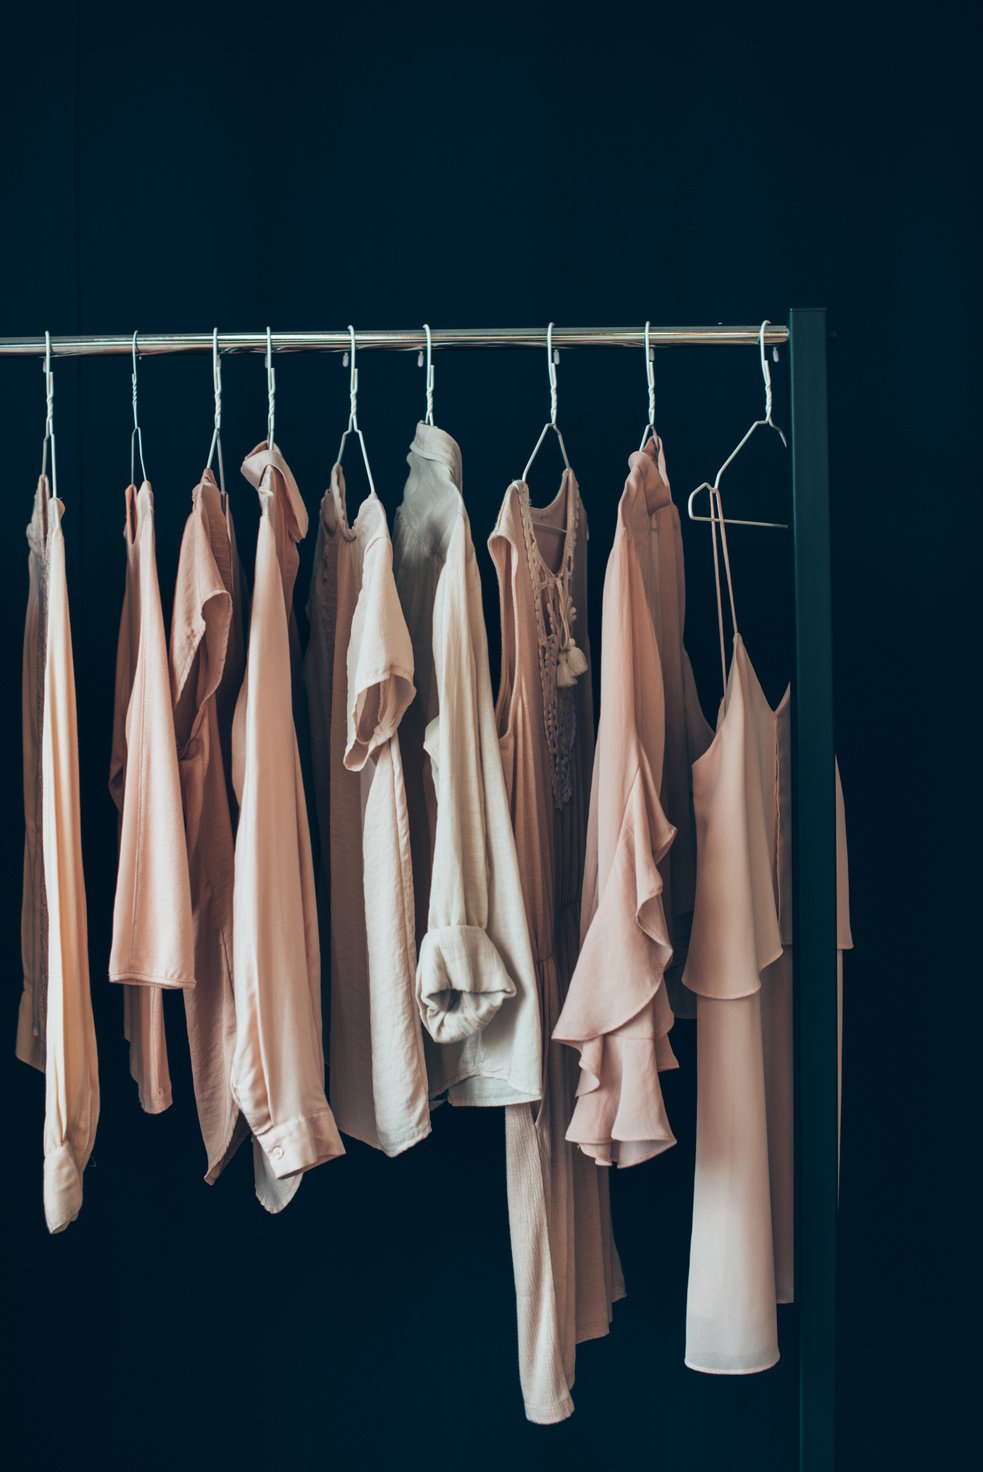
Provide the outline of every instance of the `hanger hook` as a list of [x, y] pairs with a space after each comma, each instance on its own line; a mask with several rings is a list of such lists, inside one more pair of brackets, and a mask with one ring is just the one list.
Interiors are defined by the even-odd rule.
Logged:
[[267, 443], [270, 449], [274, 448], [275, 410], [275, 399], [276, 395], [275, 374], [272, 358], [273, 350], [271, 329], [268, 324], [266, 331], [266, 361], [268, 404], [268, 420]]
[[131, 388], [133, 427], [131, 435], [131, 469], [130, 482], [135, 484], [135, 465], [137, 446], [139, 450], [142, 477], [143, 481], [147, 479], [142, 446], [142, 434], [138, 417], [138, 331], [133, 332], [131, 350], [132, 357]]
[[556, 367], [559, 355], [558, 351], [554, 354], [552, 338], [554, 324], [552, 320], [548, 325], [547, 332], [547, 349], [550, 392], [550, 422], [554, 429], [557, 427], [558, 396]]
[[352, 324], [348, 324], [348, 330], [350, 337], [350, 348], [343, 361], [347, 361], [350, 367], [350, 412], [349, 427], [357, 428], [357, 407], [358, 373], [356, 362], [356, 341], [355, 330]]
[[225, 495], [224, 470], [221, 439], [222, 397], [220, 353], [218, 343], [218, 328], [214, 327], [212, 337], [212, 355], [214, 410], [213, 434], [206, 464], [206, 469], [211, 469], [216, 450], [218, 455], [219, 485], [221, 492]]
[[[429, 425], [434, 425], [433, 408], [434, 384], [434, 370], [432, 358], [432, 337], [430, 325], [424, 322], [423, 327], [426, 337], [425, 363], [426, 369], [426, 407], [425, 422]], [[424, 366], [424, 353], [420, 352], [418, 360], [418, 366]]]
[[771, 324], [766, 318], [761, 324], [759, 331], [759, 355], [765, 389], [765, 420], [768, 425], [776, 428], [772, 417], [773, 401], [773, 391], [770, 370], [767, 360], [767, 356], [765, 344], [765, 328]]
[[46, 478], [47, 470], [48, 446], [50, 441], [51, 451], [51, 478], [50, 499], [55, 499], [57, 495], [56, 453], [54, 424], [54, 381], [52, 369], [51, 339], [50, 332], [45, 330], [45, 354], [43, 366], [45, 381], [46, 415], [41, 474]]
[[648, 398], [648, 419], [640, 448], [643, 449], [649, 438], [656, 439], [655, 420], [655, 387], [654, 364], [654, 349], [651, 344], [650, 335], [651, 325], [650, 321], [646, 321], [644, 331], [644, 342], [646, 375]]

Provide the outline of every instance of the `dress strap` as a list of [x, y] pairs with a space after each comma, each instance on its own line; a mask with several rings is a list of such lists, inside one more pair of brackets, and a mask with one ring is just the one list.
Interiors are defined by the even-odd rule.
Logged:
[[[721, 496], [718, 488], [714, 487], [710, 489], [710, 506], [715, 580], [723, 687], [726, 692], [728, 672], [720, 566], [720, 551], [722, 555], [734, 637], [739, 635], [729, 554]], [[720, 550], [718, 548], [718, 526], [720, 541]]]

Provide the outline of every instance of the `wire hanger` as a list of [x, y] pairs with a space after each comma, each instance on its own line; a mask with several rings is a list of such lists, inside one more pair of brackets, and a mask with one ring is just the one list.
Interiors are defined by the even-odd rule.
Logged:
[[[556, 366], [559, 360], [559, 351], [554, 349], [552, 344], [553, 322], [549, 322], [546, 339], [550, 393], [550, 418], [544, 426], [529, 458], [522, 475], [522, 483], [528, 486], [528, 473], [549, 431], [553, 430], [557, 436], [566, 470], [571, 468], [562, 434], [557, 423], [558, 395]], [[535, 528], [565, 535], [566, 525], [532, 520], [532, 524]]]
[[130, 480], [131, 484], [135, 484], [135, 463], [137, 446], [139, 446], [139, 454], [143, 481], [147, 480], [142, 443], [142, 431], [139, 424], [138, 415], [138, 379], [137, 375], [138, 355], [138, 332], [134, 331], [132, 338], [132, 362], [131, 385], [133, 428], [131, 435], [131, 471]]
[[650, 342], [650, 322], [646, 321], [644, 331], [644, 342], [648, 396], [648, 419], [639, 449], [643, 450], [650, 439], [658, 444], [659, 438], [654, 425], [655, 415], [655, 393], [654, 360], [655, 352]]
[[45, 331], [45, 357], [42, 365], [45, 378], [46, 412], [45, 434], [43, 444], [41, 477], [47, 478], [47, 469], [48, 447], [50, 442], [51, 452], [51, 479], [49, 497], [53, 500], [57, 498], [56, 450], [54, 424], [54, 382], [51, 364], [51, 343], [50, 332]]
[[272, 341], [271, 330], [268, 324], [266, 331], [266, 366], [267, 376], [268, 410], [267, 444], [269, 449], [274, 449], [275, 407], [276, 388], [275, 381], [275, 373], [272, 360]]
[[544, 426], [526, 465], [522, 477], [522, 482], [527, 483], [529, 471], [549, 431], [553, 430], [557, 436], [566, 469], [571, 469], [562, 434], [557, 423], [557, 412], [558, 402], [556, 366], [559, 360], [559, 350], [554, 351], [552, 343], [553, 322], [549, 322], [546, 339], [550, 393], [550, 417]]
[[214, 404], [214, 428], [206, 464], [206, 468], [210, 470], [217, 450], [219, 477], [219, 486], [223, 499], [226, 494], [222, 453], [221, 432], [222, 398], [220, 353], [218, 346], [218, 330], [216, 326], [213, 330], [212, 341], [212, 357]]
[[433, 407], [434, 385], [434, 370], [432, 358], [432, 336], [429, 324], [423, 323], [423, 329], [426, 335], [426, 351], [421, 350], [418, 356], [418, 366], [423, 367], [425, 361], [426, 371], [426, 412], [424, 422], [431, 426], [434, 425]]
[[[343, 366], [350, 366], [350, 413], [347, 427], [342, 435], [335, 464], [341, 465], [346, 440], [353, 431], [358, 438], [371, 494], [375, 496], [376, 492], [363, 433], [357, 422], [357, 400], [358, 372], [356, 364], [356, 343], [354, 327], [349, 323], [348, 330], [350, 337], [350, 349], [343, 355]], [[431, 417], [428, 422], [433, 422]]]
[[[770, 323], [766, 318], [759, 330], [759, 344], [760, 362], [765, 389], [765, 416], [754, 421], [738, 444], [719, 469], [713, 483], [703, 482], [688, 497], [688, 515], [691, 520], [710, 523], [719, 519], [714, 510], [720, 511], [719, 490], [722, 475], [738, 456], [758, 428], [765, 427], [773, 429], [781, 439], [783, 446], [787, 448], [787, 439], [781, 428], [775, 423], [772, 415], [773, 403], [773, 392], [765, 345], [765, 330]], [[728, 518], [726, 524], [787, 529], [787, 523], [733, 518]], [[711, 492], [711, 508], [709, 516], [694, 513], [694, 500], [704, 489]]]

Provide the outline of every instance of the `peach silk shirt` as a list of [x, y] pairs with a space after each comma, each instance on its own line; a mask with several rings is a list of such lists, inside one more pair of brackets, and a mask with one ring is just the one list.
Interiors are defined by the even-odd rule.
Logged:
[[336, 463], [322, 503], [308, 611], [312, 630], [304, 664], [311, 735], [311, 755], [321, 848], [322, 892], [330, 892], [330, 1101], [339, 1129], [392, 1156], [402, 1152], [430, 1133], [430, 1115], [421, 1021], [415, 998], [416, 957], [412, 866], [407, 803], [397, 728], [414, 695], [412, 647], [393, 577], [392, 550], [385, 511], [374, 491], [364, 500], [352, 525], [347, 518], [344, 471]]
[[[526, 910], [532, 938], [544, 1035], [548, 1041], [559, 1017], [579, 949], [579, 914], [594, 733], [587, 628], [587, 523], [576, 480], [568, 468], [555, 499], [546, 507], [531, 507], [528, 486], [516, 481], [508, 488], [489, 545], [498, 575], [502, 626], [502, 674], [497, 707], [498, 729]], [[553, 1423], [571, 1415], [576, 1343], [608, 1333], [612, 1303], [625, 1292], [611, 1225], [608, 1175], [564, 1138], [573, 1108], [577, 1070], [572, 1050], [551, 1041], [545, 1047], [541, 1106], [517, 1105], [506, 1110], [507, 1181], [518, 1320], [520, 1375], [527, 1418], [538, 1423]]]
[[308, 517], [297, 484], [278, 448], [263, 441], [244, 460], [241, 471], [259, 493], [260, 515], [246, 673], [235, 711], [233, 734], [233, 776], [240, 812], [235, 848], [233, 951], [236, 1033], [231, 1082], [233, 1096], [252, 1132], [257, 1198], [268, 1211], [278, 1212], [293, 1199], [305, 1171], [345, 1152], [325, 1094], [321, 1017], [319, 941], [309, 827], [292, 706], [292, 598], [299, 560], [297, 544], [307, 531]]
[[[773, 710], [763, 693], [734, 618], [733, 654], [713, 742], [693, 768], [698, 835], [696, 902], [684, 981], [697, 995], [698, 1053], [696, 1166], [686, 1332], [686, 1365], [709, 1373], [744, 1374], [767, 1369], [779, 1359], [776, 1304], [793, 1300], [792, 868], [791, 863], [790, 690]], [[838, 771], [835, 775], [838, 872], [838, 959], [851, 944], [848, 913], [845, 827]], [[720, 529], [732, 615], [734, 607], [725, 529]]]
[[479, 575], [461, 488], [461, 455], [456, 442], [441, 429], [420, 422], [407, 458], [410, 471], [395, 524], [396, 583], [413, 645], [416, 694], [400, 725], [400, 743], [406, 776], [419, 949], [416, 983], [418, 1005], [427, 1031], [426, 1046], [431, 1096], [447, 1095], [452, 1104], [493, 1106], [541, 1097], [541, 1028], [534, 967], [496, 730]]
[[132, 483], [125, 491], [126, 580], [117, 651], [114, 723], [109, 787], [120, 816], [119, 855], [109, 973], [111, 981], [124, 983], [124, 1030], [130, 1045], [130, 1067], [144, 1111], [157, 1114], [169, 1107], [172, 1098], [164, 1029], [163, 988], [193, 988], [195, 984], [191, 898], [164, 628], [156, 564], [153, 493], [145, 480], [139, 490]]
[[243, 584], [230, 509], [208, 468], [192, 493], [192, 505], [181, 544], [171, 630], [170, 657], [171, 685], [191, 889], [196, 987], [183, 991], [196, 1104], [207, 1158], [206, 1182], [213, 1183], [249, 1130], [232, 1095], [231, 1078], [236, 1032], [233, 978], [233, 914], [234, 848], [231, 789], [231, 720], [244, 673]]
[[659, 1072], [677, 1065], [667, 1036], [674, 1020], [665, 974], [688, 940], [695, 882], [695, 833], [689, 769], [713, 736], [700, 710], [691, 667], [682, 642], [684, 588], [679, 517], [671, 499], [661, 443], [651, 440], [631, 457], [605, 580], [602, 628], [601, 712], [592, 786], [581, 918], [582, 950], [554, 1036], [579, 1049], [581, 1074], [577, 1103], [567, 1136], [601, 1164], [632, 1165], [648, 1159], [675, 1143], [662, 1099]]
[[40, 476], [29, 529], [29, 590], [23, 651], [23, 714], [25, 825], [26, 829], [22, 930], [24, 985], [18, 1016], [16, 1055], [45, 1074], [43, 1201], [48, 1231], [58, 1233], [76, 1219], [82, 1204], [82, 1177], [92, 1151], [99, 1114], [98, 1066], [88, 971], [86, 906], [81, 851], [75, 686], [62, 528], [63, 502], [50, 496], [47, 477]]

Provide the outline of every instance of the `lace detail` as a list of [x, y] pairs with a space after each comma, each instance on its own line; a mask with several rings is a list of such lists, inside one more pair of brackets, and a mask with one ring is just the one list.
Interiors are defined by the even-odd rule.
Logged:
[[545, 734], [550, 763], [551, 781], [555, 806], [561, 809], [571, 799], [573, 788], [572, 755], [576, 737], [576, 717], [573, 693], [577, 678], [587, 670], [587, 660], [573, 638], [572, 630], [577, 614], [571, 595], [571, 589], [579, 512], [579, 497], [567, 495], [567, 524], [563, 557], [559, 572], [553, 573], [545, 564], [536, 539], [532, 519], [528, 487], [517, 482], [526, 552], [537, 622], [538, 648]]

